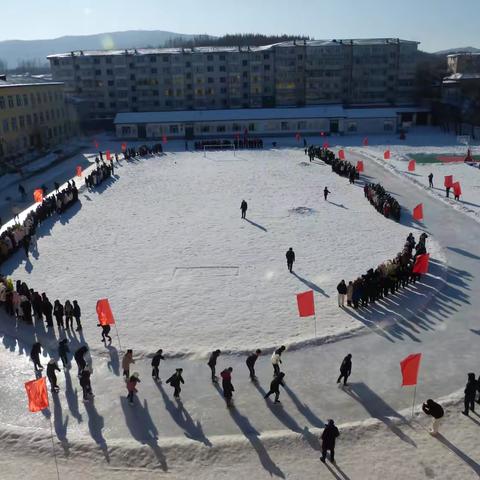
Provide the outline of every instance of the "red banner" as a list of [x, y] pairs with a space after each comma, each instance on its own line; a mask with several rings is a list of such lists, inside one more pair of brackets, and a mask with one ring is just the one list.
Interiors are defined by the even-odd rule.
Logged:
[[108, 299], [101, 299], [97, 301], [96, 308], [98, 318], [100, 325], [110, 325], [115, 324], [115, 321], [109, 303]]
[[423, 204], [418, 204], [413, 210], [413, 218], [416, 220], [422, 220], [423, 218]]
[[360, 173], [364, 171], [364, 166], [363, 161], [359, 160], [358, 162], [357, 160], [357, 167], [356, 165], [357, 172], [359, 172]]
[[76, 169], [76, 175], [77, 177], [81, 177], [82, 175], [82, 168], [81, 166], [77, 166]]
[[28, 407], [31, 412], [37, 412], [49, 407], [48, 395], [47, 391], [46, 380], [45, 376], [41, 378], [24, 383], [27, 394], [28, 400]]
[[417, 255], [413, 269], [413, 273], [423, 274], [428, 273], [429, 257], [431, 256], [428, 254]]
[[127, 143], [122, 143], [121, 146], [122, 152], [125, 152], [127, 148]]
[[162, 143], [165, 144], [167, 143], [167, 137], [168, 136], [164, 135], [162, 137]]
[[300, 133], [297, 132], [295, 135], [295, 137], [297, 141], [300, 141], [301, 137]]
[[462, 193], [460, 182], [456, 181], [458, 182], [453, 183], [452, 188], [453, 186], [454, 195], [459, 197]]
[[106, 153], [106, 158], [108, 162], [109, 160], [110, 162], [111, 158], [110, 150], [107, 150]]
[[99, 147], [99, 145], [97, 140], [95, 139], [94, 138], [93, 143], [94, 146], [97, 150]]
[[343, 149], [340, 149], [338, 152], [338, 158], [341, 160], [345, 160], [345, 153]]
[[417, 385], [418, 375], [421, 358], [422, 354], [418, 353], [416, 354], [412, 354], [410, 355], [400, 362], [401, 371], [402, 375], [402, 386], [408, 386]]
[[315, 315], [314, 295], [313, 290], [311, 290], [303, 293], [297, 294], [297, 302], [299, 314], [300, 317], [306, 317]]
[[411, 172], [415, 171], [416, 164], [415, 160], [410, 160], [408, 164], [408, 171]]
[[369, 142], [368, 137], [365, 137], [362, 142], [363, 146], [368, 146], [369, 144]]
[[40, 188], [39, 188], [35, 190], [33, 194], [34, 200], [37, 203], [42, 203], [43, 201], [43, 190]]
[[386, 160], [390, 159], [390, 150], [385, 150], [384, 153], [384, 159]]
[[449, 175], [444, 177], [444, 184], [445, 188], [451, 188], [453, 185], [453, 175]]

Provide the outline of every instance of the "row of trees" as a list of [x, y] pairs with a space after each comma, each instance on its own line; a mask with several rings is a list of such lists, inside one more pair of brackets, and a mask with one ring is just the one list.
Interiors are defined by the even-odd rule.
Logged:
[[9, 72], [15, 74], [24, 74], [28, 73], [33, 75], [50, 73], [50, 68], [48, 63], [37, 60], [23, 60], [19, 61], [16, 67], [9, 69], [7, 61], [0, 58], [0, 74]]

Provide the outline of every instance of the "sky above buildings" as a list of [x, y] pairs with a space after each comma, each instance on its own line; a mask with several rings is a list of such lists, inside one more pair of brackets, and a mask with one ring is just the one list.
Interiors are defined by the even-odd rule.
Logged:
[[182, 33], [221, 35], [227, 33], [249, 32], [271, 34], [304, 34], [318, 39], [339, 38], [394, 37], [420, 41], [422, 50], [435, 51], [452, 47], [476, 46], [480, 48], [480, 32], [477, 27], [480, 16], [480, 0], [403, 0], [399, 1], [387, 0], [200, 0], [44, 0], [19, 0], [15, 2], [2, 2], [1, 11], [4, 20], [0, 32], [0, 40], [17, 39], [43, 39], [69, 35], [85, 35], [105, 32], [129, 30], [163, 30]]

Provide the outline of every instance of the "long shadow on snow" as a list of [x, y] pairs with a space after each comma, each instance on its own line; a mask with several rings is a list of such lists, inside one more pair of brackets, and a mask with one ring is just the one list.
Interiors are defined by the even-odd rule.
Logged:
[[329, 295], [322, 289], [319, 286], [312, 282], [300, 276], [294, 271], [291, 271], [292, 275], [294, 276], [308, 287], [313, 290], [319, 293], [328, 298], [329, 298]]
[[55, 432], [57, 437], [61, 444], [65, 454], [68, 458], [70, 448], [69, 443], [67, 437], [67, 430], [69, 418], [67, 414], [64, 421], [63, 418], [63, 414], [61, 405], [60, 400], [58, 394], [52, 394], [53, 407], [54, 423]]
[[302, 403], [293, 390], [289, 388], [289, 386], [285, 384], [284, 389], [286, 393], [291, 399], [301, 414], [309, 421], [312, 426], [319, 428], [323, 428], [325, 425], [323, 421], [313, 413], [311, 409], [306, 404]]
[[247, 218], [245, 218], [246, 221], [252, 225], [256, 227], [265, 232], [267, 232], [267, 229], [261, 225], [254, 222]]
[[104, 420], [102, 416], [98, 413], [94, 404], [93, 400], [89, 400], [91, 401], [85, 402], [85, 409], [87, 413], [88, 417], [88, 426], [90, 434], [92, 438], [97, 444], [100, 448], [108, 464], [110, 460], [107, 443], [103, 436]]
[[446, 448], [452, 452], [467, 465], [478, 475], [480, 475], [480, 466], [477, 462], [467, 455], [464, 452], [454, 445], [446, 438], [441, 434], [434, 436], [439, 442], [443, 444]]

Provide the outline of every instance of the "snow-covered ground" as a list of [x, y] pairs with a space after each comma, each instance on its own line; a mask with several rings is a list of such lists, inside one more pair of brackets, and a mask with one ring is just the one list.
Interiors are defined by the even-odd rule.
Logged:
[[[225, 351], [244, 352], [257, 347], [270, 348], [280, 344], [297, 344], [314, 338], [314, 319], [298, 319], [295, 294], [313, 288], [317, 307], [317, 334], [324, 339], [363, 326], [348, 312], [337, 307], [336, 286], [341, 279], [353, 280], [368, 269], [394, 257], [402, 248], [410, 228], [386, 219], [377, 213], [365, 199], [360, 185], [349, 185], [347, 180], [336, 175], [323, 163], [309, 163], [300, 149], [208, 153], [205, 159], [202, 153], [179, 152], [123, 163], [116, 177], [96, 191], [85, 191], [80, 195], [81, 204], [67, 222], [57, 222], [45, 237], [40, 229], [39, 256], [27, 263], [20, 252], [2, 267], [2, 271], [61, 301], [77, 299], [83, 310], [85, 335], [91, 338], [97, 335], [95, 305], [98, 298], [109, 297], [123, 343], [145, 353], [155, 351], [160, 342], [171, 353], [206, 353], [217, 347]], [[293, 276], [287, 272], [285, 253], [290, 246], [297, 252]], [[443, 256], [432, 237], [428, 244], [433, 257], [441, 263]], [[245, 197], [249, 206], [246, 222], [240, 219], [240, 202]], [[428, 289], [419, 292], [419, 303], [428, 301]], [[322, 198], [325, 185], [332, 192], [328, 202]]]

